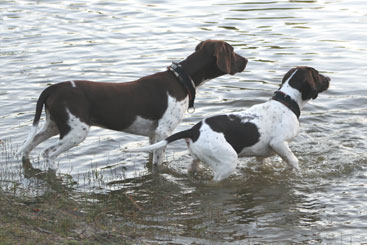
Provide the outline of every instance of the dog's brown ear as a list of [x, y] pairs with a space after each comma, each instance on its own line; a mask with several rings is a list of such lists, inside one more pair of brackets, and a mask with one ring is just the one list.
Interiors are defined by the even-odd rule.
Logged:
[[319, 84], [321, 83], [320, 78], [318, 71], [313, 68], [309, 68], [310, 76], [307, 76], [306, 80], [311, 90], [311, 95], [312, 99], [316, 99], [318, 95], [318, 88], [317, 84]]
[[238, 72], [242, 72], [245, 68], [247, 64], [247, 59], [241, 56], [234, 53], [233, 48], [232, 46], [224, 42], [220, 42], [222, 43], [217, 43], [214, 54], [216, 57], [217, 66], [220, 70], [226, 74], [228, 74], [232, 75]]

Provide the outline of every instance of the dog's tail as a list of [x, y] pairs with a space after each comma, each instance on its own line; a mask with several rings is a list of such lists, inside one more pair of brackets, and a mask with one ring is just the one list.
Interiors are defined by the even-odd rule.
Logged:
[[42, 113], [43, 107], [44, 106], [47, 99], [53, 91], [55, 89], [55, 85], [47, 87], [44, 91], [43, 89], [43, 91], [39, 97], [37, 101], [36, 108], [36, 110], [33, 122], [33, 126], [38, 126], [40, 119]]
[[194, 136], [193, 135], [194, 131], [192, 128], [190, 129], [178, 132], [168, 137], [164, 140], [158, 142], [154, 144], [147, 146], [134, 149], [128, 149], [126, 148], [122, 151], [131, 152], [151, 152], [158, 149], [162, 148], [166, 146], [170, 143], [178, 140], [181, 139], [190, 138], [191, 140]]
[[33, 140], [37, 132], [38, 126], [40, 119], [42, 113], [43, 107], [47, 99], [52, 91], [54, 86], [51, 86], [47, 88], [42, 92], [37, 101], [36, 108], [35, 116], [34, 117], [32, 127], [30, 132], [27, 138], [17, 152], [17, 154], [19, 154], [23, 153]]

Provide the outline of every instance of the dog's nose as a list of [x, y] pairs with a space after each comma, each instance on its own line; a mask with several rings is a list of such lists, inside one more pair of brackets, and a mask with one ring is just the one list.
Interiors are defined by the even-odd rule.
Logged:
[[330, 77], [326, 76], [324, 76], [324, 90], [327, 90], [328, 89], [330, 84], [330, 79], [331, 81]]

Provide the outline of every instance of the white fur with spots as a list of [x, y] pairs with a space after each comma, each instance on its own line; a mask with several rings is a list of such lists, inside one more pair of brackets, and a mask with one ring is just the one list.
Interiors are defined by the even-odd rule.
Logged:
[[[183, 101], [178, 101], [174, 98], [168, 95], [168, 107], [161, 119], [158, 121], [158, 125], [154, 132], [154, 135], [149, 138], [151, 144], [158, 142], [164, 139], [169, 136], [182, 120], [188, 107], [188, 100], [189, 102], [188, 95]], [[163, 162], [165, 155], [165, 148], [161, 148], [153, 152], [153, 163], [157, 164], [161, 164]]]
[[89, 125], [81, 121], [80, 120], [80, 119], [75, 116], [66, 108], [66, 110], [68, 114], [68, 123], [67, 123], [70, 127], [71, 128], [69, 132], [61, 139], [60, 138], [57, 142], [46, 149], [44, 151], [42, 154], [44, 158], [52, 160], [56, 159], [56, 157], [60, 154], [81, 143], [87, 137], [89, 130]]

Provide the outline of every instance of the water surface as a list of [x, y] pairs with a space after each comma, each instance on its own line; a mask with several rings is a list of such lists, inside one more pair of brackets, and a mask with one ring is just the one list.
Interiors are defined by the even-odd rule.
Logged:
[[[199, 42], [208, 39], [225, 40], [234, 46], [236, 51], [250, 60], [245, 72], [231, 76], [227, 75], [208, 82], [198, 90], [195, 114], [189, 114], [176, 130], [188, 128], [203, 117], [220, 113], [239, 111], [267, 100], [278, 87], [282, 77], [291, 67], [298, 65], [311, 65], [332, 78], [330, 89], [308, 104], [302, 112], [300, 134], [290, 145], [300, 162], [301, 172], [299, 176], [283, 171], [284, 165], [278, 157], [271, 158], [267, 166], [261, 168], [254, 158], [241, 159], [236, 173], [222, 183], [215, 185], [191, 180], [186, 173], [186, 166], [192, 161], [183, 142], [176, 142], [168, 147], [166, 163], [159, 176], [153, 175], [146, 165], [149, 157], [145, 154], [126, 154], [121, 152], [121, 147], [147, 144], [147, 138], [96, 128], [92, 129], [86, 141], [59, 157], [58, 175], [64, 184], [72, 182], [76, 192], [98, 193], [97, 200], [113, 199], [126, 194], [132, 195], [141, 208], [133, 221], [118, 211], [130, 206], [122, 203], [116, 207], [114, 219], [120, 218], [128, 225], [138, 227], [142, 232], [142, 237], [149, 242], [184, 244], [261, 244], [265, 243], [340, 244], [367, 243], [367, 199], [366, 195], [367, 179], [367, 72], [367, 22], [366, 1], [177, 1], [173, 4], [166, 1], [111, 0], [67, 1], [18, 1], [1, 1], [0, 6], [1, 33], [0, 38], [0, 138], [1, 142], [0, 179], [1, 189], [10, 190], [16, 181], [18, 190], [26, 189], [32, 195], [40, 195], [49, 187], [48, 183], [28, 175], [20, 160], [13, 154], [28, 134], [35, 110], [35, 103], [42, 90], [51, 84], [68, 80], [85, 79], [103, 82], [126, 82], [163, 70], [173, 61], [179, 62], [192, 53]], [[42, 149], [58, 139], [54, 138], [34, 150], [31, 155], [34, 168], [44, 170], [48, 167], [39, 156]], [[154, 236], [143, 237], [152, 232]]]

